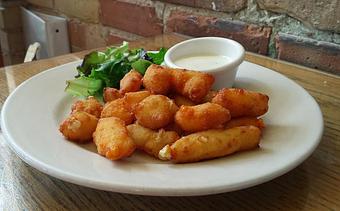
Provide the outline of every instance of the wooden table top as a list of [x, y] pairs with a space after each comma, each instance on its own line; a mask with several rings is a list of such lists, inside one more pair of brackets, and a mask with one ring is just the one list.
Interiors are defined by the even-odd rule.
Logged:
[[[272, 69], [292, 79], [306, 89], [316, 100], [320, 106], [324, 117], [325, 127], [321, 142], [314, 153], [304, 162], [296, 168], [288, 173], [271, 181], [248, 189], [227, 193], [214, 195], [191, 197], [164, 197], [142, 196], [108, 192], [84, 187], [65, 182], [42, 173], [24, 163], [15, 153], [11, 151], [0, 132], [0, 207], [4, 210], [174, 210], [218, 210], [237, 209], [262, 210], [266, 209], [275, 210], [340, 210], [340, 77], [289, 63], [250, 53], [246, 53], [246, 60]], [[0, 69], [0, 109], [11, 91], [23, 81], [40, 72], [53, 67], [82, 58], [86, 52], [81, 52], [14, 66], [7, 67]], [[131, 47], [143, 47], [149, 50], [155, 50], [162, 46], [168, 47], [187, 38], [174, 34], [170, 34], [131, 42]]]

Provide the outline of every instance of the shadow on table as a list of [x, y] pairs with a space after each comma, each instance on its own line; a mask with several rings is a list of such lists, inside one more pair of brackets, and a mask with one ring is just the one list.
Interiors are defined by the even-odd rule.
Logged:
[[302, 209], [305, 205], [306, 198], [309, 192], [308, 179], [305, 174], [298, 173], [301, 170], [294, 170], [272, 181], [250, 188], [243, 190], [226, 193], [205, 196], [185, 197], [163, 197], [141, 196], [122, 194], [108, 193], [112, 197], [116, 197], [118, 195], [126, 200], [131, 202], [132, 206], [137, 209], [144, 208], [147, 210], [227, 210], [231, 209], [244, 210], [255, 210], [259, 208], [263, 209], [266, 208], [274, 210], [278, 210], [282, 209], [281, 205], [285, 204], [285, 208], [289, 207], [298, 210]]

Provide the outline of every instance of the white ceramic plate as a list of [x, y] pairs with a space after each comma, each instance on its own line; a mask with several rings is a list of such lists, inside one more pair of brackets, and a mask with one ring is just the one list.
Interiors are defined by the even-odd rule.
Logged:
[[113, 162], [95, 153], [95, 148], [93, 144], [85, 145], [77, 145], [65, 140], [58, 130], [59, 124], [69, 113], [71, 104], [76, 100], [64, 92], [65, 80], [72, 79], [76, 73], [75, 68], [80, 62], [79, 61], [60, 66], [43, 72], [22, 83], [7, 99], [2, 110], [1, 127], [5, 138], [13, 150], [22, 159], [30, 165], [39, 170], [54, 177], [73, 183], [94, 188], [117, 192], [147, 195], [171, 196], [188, 195], [201, 195], [232, 191], [256, 185], [268, 181], [285, 173], [297, 166], [311, 154], [319, 143], [323, 129], [323, 121], [321, 112], [317, 103], [304, 89], [289, 79], [269, 69], [247, 62], [241, 63], [235, 86], [265, 93], [270, 96], [269, 111], [264, 118], [267, 125], [259, 149], [213, 160], [189, 164], [173, 164], [156, 160], [141, 153], [137, 153], [125, 160]]

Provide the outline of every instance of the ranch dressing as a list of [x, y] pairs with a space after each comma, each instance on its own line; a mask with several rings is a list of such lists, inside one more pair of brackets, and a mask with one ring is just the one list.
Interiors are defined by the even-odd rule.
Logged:
[[178, 59], [174, 61], [175, 65], [176, 65], [182, 68], [194, 70], [206, 70], [218, 68], [227, 64], [230, 60], [230, 58], [225, 56], [219, 55], [196, 55], [198, 56], [193, 56], [185, 57]]

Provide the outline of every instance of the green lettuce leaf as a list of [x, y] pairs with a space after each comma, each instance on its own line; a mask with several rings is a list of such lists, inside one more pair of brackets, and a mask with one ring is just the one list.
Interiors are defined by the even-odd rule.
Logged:
[[98, 79], [90, 78], [82, 76], [72, 80], [70, 80], [66, 81], [67, 85], [65, 89], [66, 92], [72, 95], [81, 96], [88, 97], [86, 96], [97, 95], [95, 94], [103, 88], [103, 85], [102, 80]]
[[133, 69], [134, 69], [143, 75], [144, 75], [147, 69], [147, 68], [153, 63], [147, 60], [141, 59], [140, 59], [136, 61], [131, 65]]
[[153, 63], [159, 65], [161, 65], [163, 63], [165, 54], [167, 51], [167, 49], [166, 48], [162, 48], [156, 53], [152, 53], [150, 52], [146, 54], [150, 57], [151, 57]]

